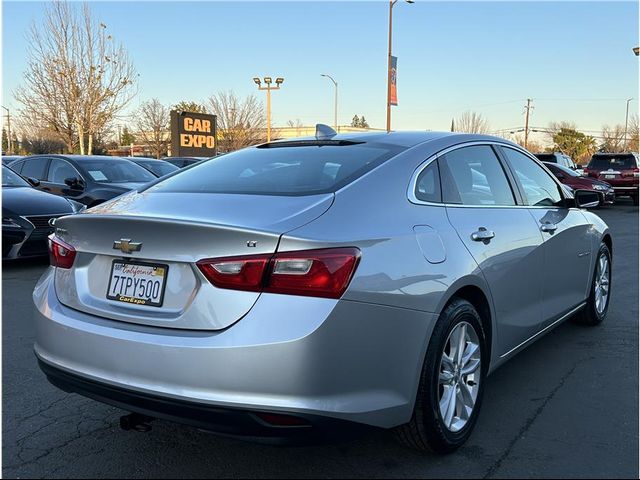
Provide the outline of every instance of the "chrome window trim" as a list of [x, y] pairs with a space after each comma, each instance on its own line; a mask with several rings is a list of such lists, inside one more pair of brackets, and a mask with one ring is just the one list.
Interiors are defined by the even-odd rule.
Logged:
[[[547, 209], [552, 209], [565, 208], [567, 207], [549, 206], [511, 205], [473, 205], [453, 204], [441, 202], [431, 202], [418, 199], [415, 193], [417, 188], [417, 182], [418, 178], [429, 165], [439, 157], [458, 149], [473, 146], [496, 146], [510, 148], [522, 153], [533, 160], [544, 169], [547, 168], [527, 151], [509, 143], [498, 141], [483, 140], [481, 141], [474, 141], [457, 144], [446, 148], [430, 156], [417, 167], [411, 177], [407, 191], [407, 197], [410, 202], [417, 205], [458, 208], [498, 208], [502, 209], [506, 208]], [[517, 188], [517, 185], [513, 185], [506, 173], [505, 176], [511, 188]], [[551, 175], [550, 177], [555, 181], [556, 185], [562, 185]], [[563, 190], [559, 188], [563, 199], [567, 198], [564, 194]], [[499, 162], [503, 160], [498, 157]]]

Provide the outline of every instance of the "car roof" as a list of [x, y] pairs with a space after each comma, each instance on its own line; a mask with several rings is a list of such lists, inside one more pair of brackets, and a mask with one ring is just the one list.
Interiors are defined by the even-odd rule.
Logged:
[[[354, 132], [340, 133], [326, 139], [332, 141], [347, 141], [360, 142], [381, 143], [409, 148], [419, 144], [447, 137], [451, 137], [451, 141], [481, 141], [485, 140], [490, 141], [498, 141], [515, 145], [511, 142], [503, 138], [481, 134], [471, 134], [455, 132], [429, 131], [394, 131], [390, 132]], [[286, 143], [295, 146], [295, 142], [299, 141], [301, 142], [318, 140], [316, 137], [309, 136], [305, 137], [299, 137], [274, 141], [268, 144]]]
[[121, 160], [128, 160], [124, 157], [104, 155], [88, 155], [66, 154], [38, 154], [24, 157], [22, 158], [26, 160], [32, 158], [47, 157], [51, 157], [67, 159], [75, 161], [98, 160], [112, 159]]

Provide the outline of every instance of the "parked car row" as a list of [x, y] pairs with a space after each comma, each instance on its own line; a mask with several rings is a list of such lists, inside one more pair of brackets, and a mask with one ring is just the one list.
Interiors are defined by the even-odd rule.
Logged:
[[[78, 212], [87, 207], [92, 207], [179, 170], [179, 167], [167, 161], [148, 158], [133, 157], [125, 158], [106, 156], [50, 155], [2, 156], [2, 196], [3, 210], [2, 233], [2, 259], [12, 259], [47, 255], [47, 236], [53, 232], [53, 228], [49, 223], [52, 219]], [[176, 158], [177, 163], [194, 163], [204, 160]]]
[[601, 197], [601, 205], [614, 203], [616, 197], [630, 197], [636, 206], [638, 206], [640, 170], [640, 159], [637, 153], [597, 153], [593, 155], [588, 165], [582, 169], [574, 163], [570, 157], [562, 153], [556, 152], [552, 153], [536, 153], [535, 156], [545, 164], [563, 184], [573, 188], [577, 187], [591, 189], [598, 192]]

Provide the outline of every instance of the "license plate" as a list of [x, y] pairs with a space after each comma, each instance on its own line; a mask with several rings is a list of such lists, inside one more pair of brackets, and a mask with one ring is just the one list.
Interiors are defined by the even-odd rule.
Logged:
[[614, 179], [617, 177], [614, 175], [605, 175], [605, 179]]
[[111, 269], [107, 298], [113, 300], [136, 305], [141, 305], [158, 307], [162, 306], [168, 270], [168, 265], [114, 260]]

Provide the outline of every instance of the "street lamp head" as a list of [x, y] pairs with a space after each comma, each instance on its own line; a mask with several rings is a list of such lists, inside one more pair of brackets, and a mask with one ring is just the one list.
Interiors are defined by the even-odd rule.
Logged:
[[407, 2], [405, 3], [411, 4], [415, 3], [415, 0], [404, 0]]
[[272, 83], [272, 78], [270, 77], [264, 77], [264, 83], [268, 85]]
[[282, 77], [277, 77], [275, 81], [276, 85], [278, 85], [278, 86], [284, 82], [284, 78]]
[[634, 46], [633, 51], [636, 56], [639, 56], [640, 54], [640, 47], [635, 47]]
[[261, 84], [261, 82], [260, 78], [256, 77], [254, 77], [253, 80], [259, 87]]

